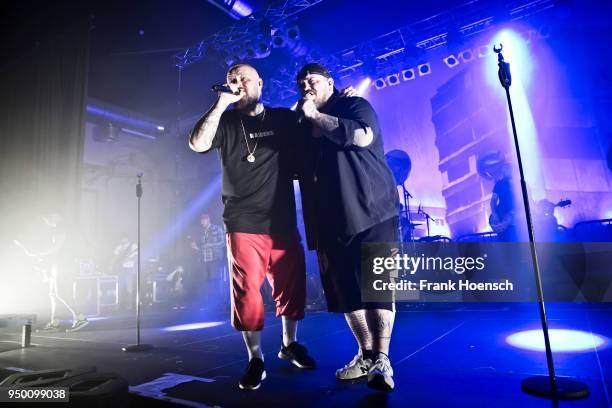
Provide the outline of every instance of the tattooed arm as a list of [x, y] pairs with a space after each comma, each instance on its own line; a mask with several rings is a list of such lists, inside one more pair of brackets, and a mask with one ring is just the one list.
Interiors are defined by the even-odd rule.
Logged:
[[319, 111], [312, 100], [306, 100], [303, 104], [302, 108], [304, 113], [304, 117], [311, 121], [321, 132], [325, 136], [338, 145], [347, 146], [367, 147], [372, 143], [374, 136], [371, 126], [363, 123], [357, 123], [352, 126], [346, 126], [346, 121], [357, 122], [357, 121], [344, 118], [342, 119]]
[[229, 105], [238, 101], [244, 96], [244, 91], [237, 94], [224, 93], [219, 93], [219, 97], [213, 106], [209, 110], [196, 124], [190, 135], [189, 142], [189, 147], [196, 152], [204, 152], [210, 150], [219, 125], [220, 120], [223, 113]]

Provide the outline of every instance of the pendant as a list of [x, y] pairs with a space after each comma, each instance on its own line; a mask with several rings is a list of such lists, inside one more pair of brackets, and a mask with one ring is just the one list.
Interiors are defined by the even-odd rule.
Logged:
[[255, 161], [255, 157], [254, 154], [251, 154], [247, 155], [247, 161], [251, 163], [253, 163]]

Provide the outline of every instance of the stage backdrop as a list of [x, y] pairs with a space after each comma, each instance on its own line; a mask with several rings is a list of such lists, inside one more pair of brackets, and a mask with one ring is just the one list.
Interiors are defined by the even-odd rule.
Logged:
[[[609, 120], [603, 113], [610, 103], [603, 89], [610, 86], [610, 79], [601, 64], [593, 62], [587, 34], [569, 33], [560, 28], [543, 32], [541, 27], [514, 25], [493, 30], [460, 47], [442, 47], [428, 53], [426, 59], [431, 65], [431, 74], [377, 90], [372, 85], [364, 96], [371, 101], [381, 120], [386, 150], [400, 149], [406, 151], [412, 159], [412, 171], [405, 185], [414, 197], [410, 204], [414, 211], [420, 203], [433, 216], [445, 220], [434, 227], [432, 233], [450, 233], [455, 237], [460, 234], [490, 230], [487, 224], [492, 182], [482, 179], [476, 172], [476, 158], [490, 149], [502, 150], [511, 163], [516, 164], [504, 90], [497, 79], [497, 57], [490, 51], [493, 43], [505, 42], [505, 57], [511, 64], [514, 82], [511, 89], [531, 202], [547, 199], [554, 203], [566, 198], [572, 200], [572, 207], [557, 208], [555, 213], [560, 223], [571, 228], [577, 221], [612, 217], [612, 174], [606, 167], [606, 151], [610, 143]], [[460, 63], [452, 69], [442, 60], [452, 53]], [[471, 51], [472, 60], [464, 60], [458, 57], [465, 50]]]

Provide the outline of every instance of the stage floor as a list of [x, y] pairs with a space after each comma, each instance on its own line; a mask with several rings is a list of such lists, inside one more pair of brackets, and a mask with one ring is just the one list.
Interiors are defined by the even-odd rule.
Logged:
[[[506, 341], [507, 336], [517, 332], [539, 328], [537, 305], [533, 304], [431, 304], [398, 312], [391, 346], [391, 359], [395, 373], [396, 390], [388, 394], [370, 390], [364, 381], [349, 383], [336, 381], [334, 371], [352, 358], [357, 348], [342, 316], [321, 312], [309, 312], [299, 328], [298, 336], [318, 362], [317, 370], [300, 370], [277, 358], [281, 332], [280, 320], [268, 313], [262, 338], [268, 377], [257, 392], [245, 392], [238, 389], [237, 382], [247, 362], [242, 337], [229, 325], [227, 313], [192, 310], [176, 310], [169, 312], [145, 311], [143, 318], [142, 342], [154, 345], [152, 350], [139, 353], [123, 353], [120, 347], [135, 342], [134, 319], [120, 315], [94, 320], [82, 332], [32, 334], [33, 348], [19, 349], [20, 330], [14, 327], [0, 328], [0, 367], [33, 370], [56, 368], [95, 366], [99, 372], [116, 372], [129, 381], [133, 393], [149, 396], [165, 397], [194, 406], [247, 407], [343, 407], [347, 406], [372, 407], [551, 407], [550, 401], [521, 393], [521, 380], [531, 375], [547, 373], [544, 352], [517, 348]], [[550, 328], [585, 331], [587, 342], [583, 351], [555, 352], [557, 375], [573, 376], [589, 385], [591, 396], [585, 400], [559, 402], [558, 407], [609, 407], [612, 387], [612, 304], [552, 304], [548, 307]], [[208, 328], [168, 331], [168, 325], [211, 322]], [[592, 333], [603, 338], [604, 343], [595, 348]], [[579, 346], [579, 340], [566, 337], [566, 345]]]

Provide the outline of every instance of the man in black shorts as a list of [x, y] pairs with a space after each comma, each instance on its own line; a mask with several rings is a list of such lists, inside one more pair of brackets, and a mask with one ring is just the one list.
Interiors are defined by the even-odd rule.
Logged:
[[[314, 368], [317, 364], [308, 354], [306, 348], [296, 341], [297, 321], [304, 317], [305, 299], [305, 267], [304, 254], [297, 229], [293, 183], [294, 174], [296, 125], [295, 113], [288, 109], [264, 107], [260, 100], [263, 82], [256, 70], [248, 64], [237, 64], [227, 71], [227, 84], [234, 93], [220, 92], [216, 102], [195, 126], [191, 134], [189, 144], [194, 151], [204, 153], [218, 148], [223, 174], [222, 194], [232, 296], [232, 325], [241, 332], [249, 355], [249, 364], [238, 385], [242, 389], [251, 390], [259, 388], [261, 381], [266, 377], [261, 346], [261, 333], [264, 323], [264, 306], [260, 290], [266, 276], [272, 287], [272, 295], [276, 303], [276, 315], [282, 317], [282, 342], [278, 356], [301, 368]], [[226, 110], [232, 103], [233, 109]]]
[[[350, 380], [366, 376], [370, 387], [389, 391], [394, 388], [393, 373], [388, 355], [395, 312], [392, 293], [382, 303], [362, 302], [361, 243], [398, 243], [397, 225], [399, 202], [393, 176], [385, 161], [381, 132], [377, 116], [370, 104], [361, 97], [340, 98], [328, 69], [319, 64], [307, 64], [298, 72], [297, 81], [302, 97], [297, 109], [303, 117], [307, 134], [311, 136], [309, 146], [311, 151], [306, 161], [309, 165], [305, 178], [311, 178], [310, 195], [306, 183], [302, 189], [304, 202], [311, 201], [314, 215], [307, 223], [310, 231], [316, 231], [315, 243], [309, 236], [309, 245], [314, 244], [318, 251], [320, 271], [329, 311], [344, 313], [347, 322], [360, 347], [352, 361], [336, 372], [337, 379]], [[315, 200], [308, 200], [309, 195]]]

